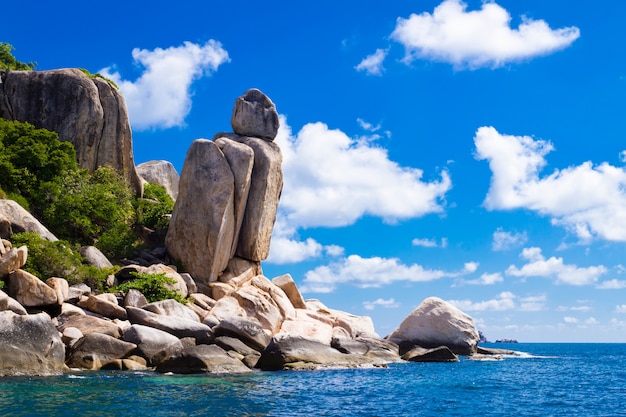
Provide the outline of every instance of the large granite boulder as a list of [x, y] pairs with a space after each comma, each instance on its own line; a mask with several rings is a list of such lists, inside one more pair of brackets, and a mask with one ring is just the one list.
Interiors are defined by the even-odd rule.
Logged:
[[177, 199], [179, 188], [179, 175], [171, 162], [163, 160], [154, 160], [139, 164], [136, 168], [139, 175], [142, 178], [147, 182], [163, 186], [168, 194], [173, 200]]
[[70, 312], [62, 312], [57, 318], [58, 324], [57, 326], [59, 331], [62, 332], [69, 327], [77, 328], [84, 336], [92, 333], [99, 333], [108, 335], [118, 339], [122, 334], [122, 328], [112, 321], [93, 316], [88, 315], [74, 311]]
[[412, 345], [427, 348], [433, 348], [446, 345], [454, 354], [469, 355], [475, 352], [479, 339], [479, 335], [472, 318], [451, 304], [437, 297], [428, 297], [418, 307], [405, 318], [398, 328], [388, 336], [388, 340], [392, 341], [407, 350]]
[[182, 374], [208, 373], [212, 374], [233, 373], [246, 373], [252, 371], [238, 359], [231, 356], [222, 348], [216, 345], [199, 345], [188, 347], [179, 354], [174, 355], [159, 363], [156, 368], [156, 372], [170, 372]]
[[179, 339], [173, 335], [164, 331], [149, 327], [137, 324], [133, 324], [123, 335], [123, 340], [130, 343], [134, 343], [137, 347], [138, 354], [147, 360], [149, 364], [155, 365], [162, 360], [173, 355], [181, 353], [183, 349], [183, 345]]
[[25, 209], [16, 202], [12, 200], [0, 199], [0, 238], [9, 239], [11, 235], [23, 232], [32, 232], [36, 233], [43, 238], [50, 241], [57, 241], [58, 239], [44, 226]]
[[139, 192], [142, 186], [134, 165], [131, 132], [125, 100], [119, 90], [101, 78], [91, 78], [78, 69], [59, 69], [47, 71], [6, 71], [0, 86], [0, 117], [7, 119], [30, 123], [39, 128], [44, 128], [58, 133], [60, 141], [68, 141], [75, 145], [79, 167], [92, 171], [102, 166], [110, 166], [123, 173], [128, 182]]
[[231, 119], [231, 125], [235, 133], [244, 136], [250, 136], [263, 138], [268, 140], [272, 140], [276, 137], [279, 126], [279, 118], [274, 103], [263, 93], [257, 89], [250, 89], [241, 96], [237, 98], [235, 102]]
[[176, 201], [165, 242], [168, 251], [173, 258], [182, 262], [186, 269], [196, 280], [206, 283], [216, 281], [219, 275], [228, 266], [235, 235], [234, 202], [234, 176], [222, 151], [213, 141], [198, 139], [193, 142], [187, 153], [180, 179], [178, 199]]
[[26, 246], [21, 246], [23, 247], [17, 248], [12, 247], [1, 256], [0, 257], [0, 278], [5, 276], [19, 269], [25, 265], [27, 258], [28, 250]]
[[51, 375], [60, 374], [64, 369], [65, 348], [60, 336], [48, 315], [44, 313], [29, 315], [21, 315], [8, 310], [0, 312], [0, 376], [15, 375]]
[[91, 369], [95, 370], [99, 369], [108, 362], [124, 358], [131, 354], [137, 347], [134, 343], [130, 343], [101, 333], [91, 333], [78, 340], [71, 348], [68, 353], [68, 357], [66, 363], [68, 367], [73, 368]]
[[161, 330], [180, 338], [190, 337], [195, 339], [197, 344], [209, 344], [214, 342], [214, 338], [213, 333], [210, 327], [206, 325], [193, 320], [157, 314], [146, 310], [129, 306], [126, 308], [129, 319], [132, 324], [139, 324]]
[[262, 353], [260, 359], [258, 360], [257, 367], [263, 370], [302, 369], [313, 369], [333, 367], [352, 367], [375, 366], [385, 366], [388, 361], [370, 357], [359, 354], [345, 354], [329, 346], [313, 341], [296, 337], [284, 336], [282, 337], [274, 337], [272, 341]]
[[55, 290], [42, 281], [37, 277], [23, 270], [19, 269], [9, 274], [8, 284], [9, 295], [26, 307], [43, 307], [57, 304], [58, 298]]

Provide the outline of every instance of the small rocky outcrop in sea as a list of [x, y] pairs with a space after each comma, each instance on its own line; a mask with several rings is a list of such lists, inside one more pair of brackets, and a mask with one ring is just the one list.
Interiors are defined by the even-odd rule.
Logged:
[[131, 132], [125, 100], [119, 90], [103, 79], [89, 76], [79, 69], [59, 69], [47, 71], [5, 71], [0, 74], [2, 81], [0, 85], [0, 117], [5, 119], [31, 123], [38, 128], [44, 128], [58, 133], [60, 141], [69, 141], [75, 146], [79, 167], [92, 171], [101, 166], [110, 166], [122, 172], [134, 189], [139, 191], [141, 186], [134, 164]]
[[171, 162], [162, 160], [153, 160], [137, 165], [136, 169], [140, 177], [147, 182], [163, 186], [168, 194], [174, 201], [177, 199], [179, 187], [179, 175]]
[[387, 339], [399, 345], [402, 354], [416, 346], [427, 348], [433, 348], [441, 346], [446, 346], [456, 354], [469, 355], [476, 352], [476, 348], [479, 340], [479, 335], [472, 318], [451, 304], [437, 297], [428, 297], [415, 310], [406, 317], [396, 330], [389, 335]]

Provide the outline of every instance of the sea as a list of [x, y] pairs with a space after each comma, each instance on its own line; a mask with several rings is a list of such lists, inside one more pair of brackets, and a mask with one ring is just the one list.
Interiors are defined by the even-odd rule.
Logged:
[[626, 416], [626, 344], [609, 344], [531, 343], [503, 344], [497, 343], [482, 346], [516, 350], [516, 354], [503, 356], [501, 360], [471, 360], [464, 358], [455, 363], [398, 363], [382, 368], [263, 372], [240, 375], [164, 375], [151, 372], [105, 371], [70, 373], [53, 377], [0, 377], [0, 416], [81, 416], [152, 417], [167, 416], [515, 416]]

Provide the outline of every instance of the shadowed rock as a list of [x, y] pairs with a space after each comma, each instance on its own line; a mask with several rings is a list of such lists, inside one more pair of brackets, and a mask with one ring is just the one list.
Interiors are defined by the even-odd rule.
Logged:
[[43, 238], [50, 241], [57, 241], [58, 239], [44, 226], [26, 210], [13, 200], [0, 199], [0, 238], [9, 239], [11, 235], [23, 232], [32, 232], [36, 233]]
[[237, 98], [235, 102], [231, 119], [231, 125], [235, 133], [244, 136], [250, 136], [273, 140], [276, 136], [279, 126], [279, 120], [275, 105], [267, 96], [257, 89], [250, 89], [241, 96]]
[[182, 353], [173, 356], [163, 361], [157, 365], [156, 371], [165, 373], [170, 372], [183, 374], [204, 373], [218, 374], [223, 373], [242, 373], [251, 372], [251, 370], [239, 360], [231, 356], [223, 349], [216, 345], [199, 345], [186, 348]]

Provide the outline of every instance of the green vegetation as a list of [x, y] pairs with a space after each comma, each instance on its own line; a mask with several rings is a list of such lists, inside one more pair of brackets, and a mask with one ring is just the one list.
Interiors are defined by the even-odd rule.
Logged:
[[13, 246], [19, 247], [25, 244], [28, 248], [28, 255], [26, 264], [22, 269], [44, 280], [50, 277], [64, 277], [71, 285], [83, 282], [95, 290], [102, 291], [107, 277], [113, 270], [99, 269], [91, 265], [84, 264], [82, 256], [78, 253], [78, 247], [74, 247], [66, 241], [61, 240], [53, 242], [41, 238], [38, 234], [30, 232], [14, 234], [10, 239]]
[[131, 289], [135, 289], [141, 292], [149, 302], [153, 302], [168, 299], [173, 299], [184, 304], [188, 301], [177, 292], [168, 288], [166, 284], [175, 284], [177, 281], [163, 273], [155, 274], [131, 272], [135, 279], [111, 288], [110, 292], [120, 292], [125, 294]]
[[136, 208], [137, 218], [137, 223], [151, 229], [166, 229], [169, 225], [169, 215], [173, 212], [174, 201], [167, 193], [165, 187], [156, 184], [148, 183], [144, 187], [144, 197], [137, 200]]
[[14, 48], [11, 44], [2, 42], [0, 42], [0, 70], [32, 70], [36, 68], [36, 63], [31, 62], [27, 63], [21, 62], [17, 60], [13, 55], [12, 52]]

